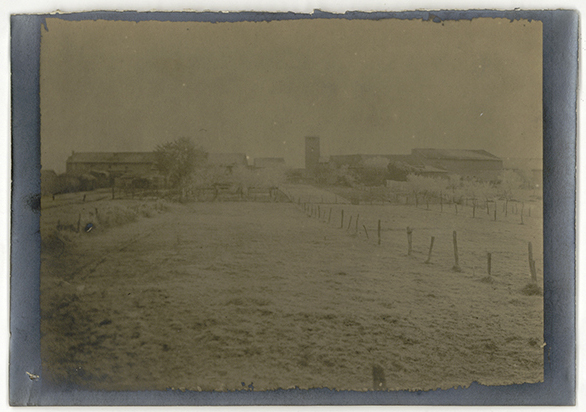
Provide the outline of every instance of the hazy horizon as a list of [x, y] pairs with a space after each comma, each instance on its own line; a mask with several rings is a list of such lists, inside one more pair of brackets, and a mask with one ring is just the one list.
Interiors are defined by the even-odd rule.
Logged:
[[283, 157], [290, 167], [304, 166], [304, 138], [308, 135], [320, 136], [322, 154], [409, 154], [414, 147], [483, 149], [500, 157], [542, 158], [542, 25], [539, 21], [479, 19], [438, 23], [418, 20], [354, 20], [332, 19], [223, 23], [184, 22], [66, 21], [51, 17], [41, 29], [41, 147], [43, 168], [64, 172], [66, 158], [74, 151], [151, 151], [159, 144], [181, 137], [190, 137], [210, 152], [242, 152], [251, 157]]

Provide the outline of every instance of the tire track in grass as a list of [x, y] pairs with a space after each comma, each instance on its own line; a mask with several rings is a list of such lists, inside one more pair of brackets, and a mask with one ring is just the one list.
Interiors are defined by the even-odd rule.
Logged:
[[[123, 252], [140, 241], [144, 240], [157, 232], [168, 223], [162, 222], [153, 227], [146, 233], [141, 233], [134, 236], [123, 244], [123, 246], [118, 246], [106, 252], [104, 256], [93, 260], [85, 264], [66, 275], [67, 280], [75, 277], [81, 281], [85, 281], [90, 276], [96, 272], [99, 266], [108, 261], [115, 261], [116, 259], [115, 253]], [[171, 258], [171, 256], [161, 261], [161, 265], [162, 265]], [[87, 273], [83, 274], [79, 277], [75, 276], [87, 270]]]

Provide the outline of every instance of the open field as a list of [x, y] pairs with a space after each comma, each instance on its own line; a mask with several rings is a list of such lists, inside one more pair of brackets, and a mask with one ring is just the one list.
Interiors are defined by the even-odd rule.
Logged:
[[[522, 293], [530, 278], [527, 261], [527, 242], [532, 241], [539, 286], [542, 282], [541, 219], [527, 218], [522, 226], [516, 221], [495, 221], [410, 206], [320, 205], [318, 217], [309, 217], [302, 205], [291, 203], [227, 202], [176, 204], [160, 208], [152, 202], [101, 200], [84, 204], [83, 228], [93, 209], [123, 208], [151, 210], [128, 220], [124, 225], [97, 226], [91, 231], [70, 232], [62, 247], [43, 242], [41, 284], [43, 376], [46, 382], [67, 387], [113, 390], [167, 389], [224, 390], [328, 387], [343, 390], [401, 389], [424, 390], [468, 385], [474, 381], [488, 385], [543, 381], [543, 296]], [[42, 229], [46, 232], [67, 215], [75, 223], [81, 213], [69, 206], [42, 209]], [[456, 230], [462, 272], [453, 271], [452, 233]], [[413, 253], [408, 257], [406, 227], [413, 228]], [[486, 280], [486, 252], [492, 253], [492, 280]], [[431, 236], [436, 236], [430, 264], [425, 264]], [[377, 237], [377, 222], [381, 219], [381, 245]], [[343, 228], [340, 221], [342, 208], [345, 214]]]

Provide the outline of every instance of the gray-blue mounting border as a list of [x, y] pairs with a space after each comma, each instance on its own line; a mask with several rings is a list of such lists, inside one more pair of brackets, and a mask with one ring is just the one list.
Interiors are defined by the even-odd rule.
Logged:
[[[575, 405], [575, 348], [575, 248], [576, 154], [578, 63], [578, 12], [569, 10], [543, 11], [494, 11], [490, 10], [460, 11], [441, 10], [404, 12], [351, 12], [336, 14], [317, 11], [311, 14], [251, 12], [235, 13], [152, 12], [118, 12], [100, 11], [71, 14], [41, 15], [15, 15], [11, 17], [12, 123], [12, 195], [10, 340], [10, 404], [15, 405], [366, 405]], [[39, 297], [40, 239], [39, 228], [40, 206], [40, 130], [39, 71], [41, 27], [48, 17], [70, 20], [179, 21], [205, 21], [224, 22], [305, 19], [420, 19], [433, 21], [474, 19], [479, 17], [538, 20], [543, 22], [544, 216], [544, 334], [547, 345], [544, 349], [545, 379], [544, 383], [489, 387], [474, 383], [469, 388], [418, 392], [369, 392], [335, 391], [329, 389], [225, 392], [181, 392], [177, 391], [111, 392], [75, 390], [60, 392], [43, 386], [40, 356], [40, 310]], [[39, 380], [31, 380], [26, 372], [41, 376]]]

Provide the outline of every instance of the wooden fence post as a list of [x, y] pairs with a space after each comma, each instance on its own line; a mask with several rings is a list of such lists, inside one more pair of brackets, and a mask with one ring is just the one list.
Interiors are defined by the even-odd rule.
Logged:
[[461, 272], [462, 271], [459, 265], [459, 260], [457, 242], [457, 232], [453, 230], [453, 241], [454, 253], [455, 263], [453, 267], [453, 270], [457, 272]]
[[328, 224], [330, 224], [332, 211], [332, 208], [330, 208], [328, 218]]
[[408, 226], [406, 230], [407, 232], [408, 247], [408, 251], [407, 255], [410, 256], [411, 256], [412, 252], [412, 229]]
[[488, 198], [486, 201], [487, 215], [490, 215], [489, 203]]
[[431, 239], [430, 248], [429, 247], [428, 259], [424, 262], [427, 264], [431, 263], [431, 259], [432, 251], [434, 243], [434, 239], [435, 239], [432, 235]]
[[487, 253], [487, 269], [488, 277], [491, 277], [491, 253]]
[[495, 222], [497, 219], [497, 204], [495, 200], [494, 218]]
[[537, 280], [536, 277], [536, 271], [535, 262], [533, 258], [533, 255], [532, 242], [528, 242], [528, 256], [531, 279], [535, 284]]
[[509, 216], [508, 215], [508, 199], [506, 199], [505, 202], [505, 217]]
[[362, 225], [364, 229], [367, 239], [369, 239], [369, 237], [367, 229], [365, 225]]
[[524, 203], [522, 203], [521, 214], [521, 220], [520, 224], [523, 225], [524, 223], [523, 214], [524, 216]]
[[440, 192], [440, 212], [443, 212], [443, 192]]
[[340, 228], [343, 228], [344, 224], [344, 211], [342, 208], [341, 213], [341, 224]]
[[321, 217], [321, 212], [320, 205], [317, 206], [318, 212], [318, 219], [322, 218]]
[[475, 218], [476, 201], [477, 200], [474, 200], [473, 205], [473, 218]]
[[359, 218], [359, 214], [357, 214], [357, 216], [355, 224], [355, 233], [358, 233], [358, 226]]
[[349, 221], [347, 229], [347, 232], [351, 226], [353, 217], [351, 215]]
[[115, 199], [115, 185], [112, 185], [112, 199]]
[[381, 243], [381, 221], [379, 218], [378, 223], [378, 245], [382, 244]]

